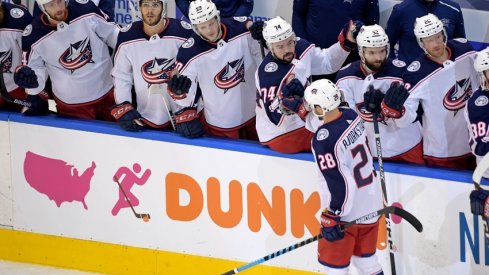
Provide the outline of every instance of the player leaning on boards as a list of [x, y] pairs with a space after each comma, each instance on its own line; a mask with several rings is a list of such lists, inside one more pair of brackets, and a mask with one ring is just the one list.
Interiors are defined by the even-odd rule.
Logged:
[[[189, 16], [194, 32], [190, 38], [179, 49], [177, 57], [177, 65], [180, 75], [171, 79], [169, 92], [177, 104], [185, 108], [175, 115], [177, 127], [183, 128], [183, 135], [191, 137], [197, 137], [203, 134], [202, 127], [197, 116], [196, 105], [201, 91], [203, 103], [203, 120], [208, 135], [221, 137], [257, 140], [255, 125], [255, 87], [254, 74], [261, 59], [259, 44], [251, 36], [249, 30], [252, 23], [245, 17], [224, 18], [220, 20], [219, 12], [213, 2], [209, 0], [196, 0], [190, 3]], [[191, 82], [190, 87], [182, 83]]]
[[471, 152], [469, 144], [469, 134], [464, 117], [463, 109], [472, 92], [479, 84], [478, 76], [473, 67], [473, 61], [476, 53], [466, 39], [447, 40], [443, 24], [435, 15], [429, 14], [416, 19], [414, 31], [419, 44], [425, 52], [409, 65], [403, 75], [403, 79], [406, 87], [409, 91], [409, 96], [404, 105], [400, 104], [391, 105], [383, 104], [382, 112], [384, 116], [392, 118], [399, 127], [409, 126], [417, 117], [418, 106], [421, 106], [424, 112], [422, 116], [423, 153], [426, 164], [444, 167], [462, 169], [473, 169], [475, 165], [475, 159]]
[[[9, 3], [4, 3], [3, 0], [0, 0], [0, 70], [1, 68], [0, 77], [4, 77], [5, 86], [8, 93], [14, 98], [25, 100], [26, 96], [25, 89], [19, 86], [14, 83], [13, 74], [15, 68], [21, 64], [22, 58], [22, 50], [21, 46], [22, 42], [22, 33], [26, 26], [32, 21], [32, 17], [28, 11], [24, 7]], [[0, 98], [0, 108], [5, 108], [13, 110], [20, 110], [21, 105], [14, 104]]]
[[[123, 29], [119, 34], [114, 59], [114, 68], [112, 72], [114, 79], [115, 99], [118, 104], [112, 109], [112, 113], [122, 128], [129, 131], [141, 131], [145, 125], [151, 128], [164, 129], [172, 129], [168, 108], [172, 109], [168, 104], [176, 107], [166, 91], [167, 85], [171, 72], [176, 66], [175, 59], [179, 48], [190, 36], [192, 32], [190, 24], [182, 21], [167, 17], [167, 0], [143, 0], [137, 1], [141, 15], [142, 21], [137, 21]], [[135, 91], [135, 102], [132, 101], [131, 89], [134, 83]], [[151, 93], [153, 89], [158, 89], [160, 93]]]
[[[119, 29], [116, 24], [107, 22], [104, 16], [91, 0], [84, 0], [67, 1], [63, 0], [36, 0], [44, 13], [40, 16], [35, 18], [30, 25], [26, 27], [22, 41], [22, 46], [24, 53], [23, 66], [17, 69], [13, 79], [19, 86], [24, 87], [29, 95], [42, 95], [44, 90], [46, 79], [50, 77], [58, 114], [76, 118], [113, 120], [109, 108], [115, 104], [113, 93], [113, 80], [110, 74], [112, 67], [112, 60], [107, 45], [114, 49]], [[26, 112], [36, 113], [37, 106], [43, 106], [43, 99], [38, 96], [26, 99], [33, 104]]]
[[256, 73], [256, 83], [257, 95], [256, 102], [257, 132], [261, 143], [276, 151], [284, 153], [293, 153], [310, 151], [310, 141], [313, 133], [306, 129], [306, 122], [308, 129], [317, 129], [318, 119], [312, 115], [308, 115], [303, 103], [304, 89], [311, 75], [335, 73], [341, 66], [355, 46], [355, 37], [362, 23], [358, 21], [349, 21], [340, 33], [339, 42], [326, 49], [322, 49], [303, 39], [296, 37], [290, 24], [280, 17], [276, 17], [265, 22], [261, 37], [258, 33], [251, 31], [255, 38], [264, 42], [270, 51], [263, 60]]
[[[372, 113], [365, 110], [368, 104], [373, 104], [379, 106], [384, 98], [384, 93], [387, 105], [391, 105], [396, 99], [398, 90], [402, 81], [402, 75], [407, 65], [402, 61], [388, 58], [390, 49], [389, 40], [383, 28], [378, 25], [369, 25], [361, 28], [357, 37], [357, 42], [360, 60], [351, 63], [340, 70], [337, 75], [336, 84], [344, 93], [345, 100], [358, 115], [364, 119], [369, 143], [373, 156], [377, 157], [375, 140]], [[404, 128], [398, 127], [392, 119], [379, 115], [379, 132], [382, 139], [382, 155], [384, 160], [408, 162], [418, 164], [424, 164], [422, 152], [421, 127], [418, 121], [412, 123]]]
[[343, 231], [340, 225], [382, 207], [382, 193], [380, 185], [373, 168], [373, 159], [368, 147], [364, 120], [348, 107], [339, 107], [341, 102], [341, 92], [330, 80], [322, 79], [314, 82], [306, 88], [304, 95], [304, 101], [313, 114], [322, 120], [323, 124], [317, 130], [312, 140], [312, 151], [319, 170], [319, 191], [321, 198], [321, 208], [324, 209], [321, 215], [321, 233], [323, 237], [318, 241], [318, 261], [324, 265], [326, 274], [331, 275], [339, 275], [348, 274], [350, 260], [361, 274], [383, 274], [382, 268], [378, 262], [376, 254], [377, 231], [379, 223], [378, 218], [364, 221], [360, 224], [348, 228]]

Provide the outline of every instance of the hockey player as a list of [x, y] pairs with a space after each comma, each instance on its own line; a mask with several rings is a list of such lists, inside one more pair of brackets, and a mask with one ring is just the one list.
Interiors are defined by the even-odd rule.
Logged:
[[[123, 29], [119, 34], [114, 60], [114, 68], [112, 74], [114, 78], [116, 106], [112, 110], [122, 128], [131, 131], [141, 130], [144, 124], [152, 128], [171, 129], [170, 115], [169, 111], [176, 107], [166, 91], [167, 85], [171, 72], [176, 66], [175, 61], [178, 49], [190, 36], [192, 32], [191, 25], [186, 22], [166, 17], [167, 0], [140, 0], [138, 4], [141, 15], [142, 21], [137, 21]], [[131, 89], [134, 83], [135, 89], [135, 102], [132, 102]], [[154, 90], [158, 93], [150, 93]]]
[[373, 168], [373, 160], [368, 148], [366, 133], [364, 122], [354, 111], [346, 107], [339, 107], [341, 102], [341, 92], [330, 80], [322, 79], [314, 82], [305, 89], [304, 100], [309, 108], [323, 123], [318, 129], [312, 140], [312, 149], [316, 164], [319, 169], [319, 192], [321, 199], [321, 208], [324, 209], [321, 215], [321, 233], [323, 237], [318, 241], [318, 260], [324, 267], [327, 275], [347, 275], [351, 261], [357, 268], [360, 274], [384, 274], [377, 260], [376, 251], [377, 235], [379, 220], [371, 219], [350, 227], [343, 231], [340, 226], [344, 222], [350, 221], [374, 211], [382, 207], [382, 195], [380, 185]]
[[[470, 141], [472, 152], [477, 157], [477, 164], [489, 151], [489, 128], [488, 130], [489, 122], [489, 47], [477, 53], [474, 63], [474, 69], [480, 74], [480, 88], [474, 92], [472, 96], [468, 101], [465, 110], [465, 116], [469, 130], [470, 136]], [[485, 172], [484, 177], [489, 178], [489, 171]]]
[[478, 77], [473, 67], [475, 52], [466, 39], [447, 40], [443, 24], [435, 15], [430, 14], [416, 19], [414, 30], [419, 44], [425, 52], [409, 65], [403, 75], [405, 85], [409, 92], [409, 97], [406, 102], [402, 104], [406, 92], [402, 89], [390, 99], [384, 98], [382, 105], [382, 112], [384, 116], [392, 118], [399, 127], [409, 127], [417, 117], [418, 105], [423, 109], [422, 119], [423, 152], [426, 164], [444, 167], [463, 169], [471, 169], [475, 167], [475, 159], [471, 153], [469, 145], [469, 136], [463, 110], [466, 102], [472, 94], [472, 90], [478, 87]]
[[[250, 36], [249, 27], [253, 24], [244, 17], [240, 17], [220, 19], [219, 12], [213, 2], [209, 0], [197, 0], [190, 3], [189, 17], [194, 31], [191, 37], [180, 48], [177, 57], [177, 64], [180, 76], [174, 75], [169, 86], [171, 96], [175, 99], [177, 104], [185, 108], [176, 117], [176, 124], [184, 122], [189, 124], [187, 135], [193, 136], [191, 128], [198, 128], [197, 112], [195, 105], [199, 98], [198, 90], [202, 91], [204, 122], [207, 127], [207, 133], [212, 136], [257, 140], [254, 109], [255, 101], [255, 87], [254, 74], [261, 59], [259, 44]], [[185, 85], [190, 80], [192, 86]]]
[[[393, 93], [397, 91], [397, 85], [390, 89], [392, 83], [402, 83], [402, 73], [407, 65], [402, 61], [389, 59], [389, 40], [382, 27], [378, 25], [369, 25], [361, 28], [357, 37], [357, 42], [360, 60], [347, 65], [338, 72], [336, 84], [343, 92], [346, 101], [352, 109], [356, 111], [358, 115], [364, 119], [369, 145], [372, 150], [372, 155], [377, 158], [377, 153], [374, 134], [374, 127], [372, 121], [372, 113], [368, 111], [370, 102], [379, 108], [385, 92]], [[404, 128], [400, 128], [390, 119], [380, 116], [379, 131], [382, 138], [382, 154], [384, 160], [403, 161], [418, 164], [424, 164], [422, 152], [421, 133], [421, 127], [419, 122], [414, 122]]]
[[318, 119], [313, 116], [307, 116], [308, 112], [304, 109], [303, 100], [304, 87], [307, 83], [309, 77], [314, 74], [327, 74], [336, 72], [341, 66], [352, 49], [356, 46], [354, 37], [361, 26], [359, 21], [349, 23], [340, 33], [340, 41], [326, 49], [321, 49], [303, 39], [296, 37], [290, 24], [280, 17], [276, 17], [266, 22], [263, 31], [263, 37], [270, 51], [260, 65], [256, 73], [257, 95], [256, 102], [257, 130], [260, 142], [274, 150], [284, 153], [293, 153], [310, 151], [310, 141], [313, 133], [305, 128], [305, 119], [308, 124], [307, 128], [314, 131]]
[[[20, 65], [22, 60], [22, 50], [21, 46], [22, 38], [22, 33], [25, 27], [32, 21], [32, 17], [28, 11], [24, 7], [9, 3], [4, 3], [0, 0], [0, 68], [3, 68], [1, 73], [2, 73], [5, 83], [7, 91], [13, 97], [19, 99], [26, 99], [26, 94], [24, 88], [20, 87], [14, 83], [13, 76], [16, 67]], [[0, 96], [0, 107], [20, 111], [20, 105], [14, 105], [5, 101]]]
[[[115, 18], [115, 0], [91, 0], [95, 5], [99, 7], [102, 12], [108, 17], [108, 21], [114, 22]], [[41, 9], [40, 9], [38, 3], [37, 5], [37, 1], [34, 5], [33, 10], [33, 16], [36, 17], [41, 15], [42, 13]]]
[[[58, 114], [76, 118], [113, 120], [109, 108], [115, 104], [113, 93], [113, 81], [110, 73], [113, 68], [107, 45], [114, 49], [120, 29], [113, 23], [107, 22], [102, 14], [92, 1], [86, 0], [77, 0], [68, 2], [64, 0], [36, 0], [43, 11], [43, 15], [34, 19], [31, 25], [26, 27], [22, 41], [24, 56], [23, 62], [25, 66], [18, 68], [14, 76], [15, 82], [20, 86], [25, 87], [28, 95], [36, 95], [43, 94], [47, 77], [50, 77]], [[43, 101], [39, 96], [31, 100], [32, 106], [24, 112], [30, 112]]]

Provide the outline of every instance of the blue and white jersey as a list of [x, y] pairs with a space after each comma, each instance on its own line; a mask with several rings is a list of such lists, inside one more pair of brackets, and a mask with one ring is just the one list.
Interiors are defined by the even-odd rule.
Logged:
[[107, 22], [104, 16], [92, 1], [85, 0], [70, 1], [67, 7], [68, 13], [67, 19], [56, 26], [50, 26], [45, 15], [36, 18], [26, 27], [22, 41], [22, 47], [25, 55], [23, 62], [34, 70], [38, 78], [39, 87], [32, 89], [26, 89], [27, 94], [37, 94], [43, 90], [47, 77], [51, 77], [54, 96], [63, 102], [69, 104], [87, 103], [98, 99], [107, 93], [113, 86], [113, 81], [111, 76], [112, 62], [107, 45], [115, 49], [119, 27], [114, 23]]
[[[372, 157], [369, 151], [368, 147], [364, 122], [352, 109], [340, 107], [341, 114], [338, 118], [319, 127], [312, 141], [312, 151], [319, 170], [318, 178], [322, 209], [326, 208], [337, 215], [341, 216], [341, 221], [351, 221], [357, 218], [382, 208], [382, 191], [374, 170]], [[368, 224], [376, 222], [377, 218], [363, 222]]]
[[195, 33], [180, 47], [177, 57], [177, 64], [180, 74], [187, 76], [192, 82], [187, 98], [180, 100], [175, 100], [177, 104], [184, 107], [192, 105], [197, 101], [197, 86], [199, 86], [202, 93], [205, 121], [212, 126], [224, 129], [233, 129], [241, 126], [254, 118], [255, 94], [255, 83], [254, 74], [261, 60], [260, 47], [257, 41], [253, 40], [246, 26], [247, 22], [247, 17], [223, 18], [220, 24], [223, 32], [222, 38], [215, 43], [205, 41]]
[[[341, 48], [338, 42], [329, 48], [323, 49], [318, 48], [313, 44], [303, 39], [297, 38], [295, 57], [292, 62], [288, 63], [281, 62], [277, 60], [269, 52], [263, 60], [256, 73], [256, 87], [257, 91], [256, 98], [256, 122], [258, 135], [261, 142], [266, 142], [274, 138], [305, 126], [304, 122], [297, 114], [287, 115], [282, 113], [280, 106], [281, 89], [291, 75], [297, 79], [306, 87], [310, 75], [329, 74], [336, 72], [341, 66], [346, 59], [349, 53]], [[312, 120], [317, 121], [317, 118], [310, 114], [307, 118], [308, 124]], [[313, 125], [311, 128], [316, 129]]]
[[[385, 63], [381, 70], [372, 74], [368, 74], [362, 66], [361, 61], [356, 61], [346, 66], [339, 71], [337, 75], [336, 85], [342, 90], [346, 101], [353, 110], [366, 121], [365, 125], [370, 148], [373, 156], [377, 157], [377, 152], [375, 142], [374, 127], [372, 121], [372, 113], [366, 111], [364, 105], [364, 95], [369, 85], [373, 85], [375, 89], [378, 89], [385, 94], [393, 82], [403, 83], [402, 74], [405, 69], [406, 65], [403, 61], [388, 59]], [[398, 127], [391, 118], [383, 119], [379, 124], [379, 132], [382, 139], [382, 153], [383, 157], [395, 157], [407, 152], [421, 142], [421, 126], [419, 122], [415, 122], [403, 128]]]
[[[161, 126], [169, 122], [169, 118], [166, 109], [162, 96], [166, 99], [172, 110], [176, 111], [177, 107], [167, 93], [167, 83], [170, 77], [171, 73], [176, 67], [176, 56], [179, 48], [190, 36], [193, 32], [190, 24], [176, 19], [166, 18], [165, 25], [163, 31], [150, 37], [143, 30], [144, 25], [142, 21], [138, 21], [127, 27], [121, 30], [119, 34], [114, 59], [114, 67], [112, 74], [114, 78], [115, 98], [117, 103], [128, 101], [136, 105], [139, 113], [146, 119], [153, 123], [155, 127]], [[150, 85], [155, 85], [161, 93], [151, 93], [149, 89]], [[132, 102], [132, 97], [131, 90], [134, 83], [136, 102]]]
[[4, 11], [4, 19], [2, 23], [0, 23], [0, 63], [3, 68], [3, 75], [6, 87], [9, 92], [19, 87], [14, 83], [13, 76], [16, 68], [21, 64], [22, 58], [22, 33], [26, 26], [32, 21], [32, 17], [28, 11], [24, 7], [4, 2], [2, 4]]
[[475, 89], [479, 86], [479, 78], [473, 67], [475, 52], [468, 42], [464, 39], [448, 40], [447, 47], [449, 54], [449, 59], [440, 64], [432, 60], [424, 54], [410, 64], [403, 75], [404, 82], [410, 94], [404, 105], [407, 111], [401, 118], [394, 120], [399, 127], [407, 127], [416, 119], [418, 106], [421, 106], [424, 112], [422, 116], [422, 123], [423, 149], [425, 157], [445, 158], [458, 157], [470, 154], [469, 137], [463, 112], [463, 108]]

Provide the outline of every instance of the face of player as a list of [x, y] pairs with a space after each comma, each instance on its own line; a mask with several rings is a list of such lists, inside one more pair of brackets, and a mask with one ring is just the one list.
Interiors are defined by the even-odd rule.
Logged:
[[291, 36], [283, 41], [272, 43], [272, 50], [275, 57], [276, 58], [285, 62], [290, 62], [294, 59], [295, 55], [295, 49], [296, 41], [294, 36]]
[[46, 4], [44, 4], [44, 8], [46, 12], [53, 20], [58, 21], [62, 21], [66, 18], [67, 12], [66, 4], [65, 0], [54, 0]]
[[209, 41], [214, 42], [218, 40], [220, 35], [220, 25], [217, 19], [218, 18], [213, 18], [201, 24], [197, 24], [196, 27], [197, 30], [203, 38]]
[[140, 7], [141, 11], [142, 19], [144, 23], [150, 26], [154, 26], [158, 24], [160, 21], [162, 16], [163, 10], [163, 3], [160, 1], [142, 1]]
[[387, 48], [385, 47], [366, 47], [363, 51], [364, 62], [367, 67], [371, 70], [374, 71], [378, 71], [381, 69], [385, 62], [387, 58]]
[[443, 31], [439, 33], [435, 34], [426, 38], [422, 38], [421, 40], [424, 47], [428, 54], [432, 56], [433, 57], [438, 58], [442, 57], [445, 53], [445, 47], [444, 36]]

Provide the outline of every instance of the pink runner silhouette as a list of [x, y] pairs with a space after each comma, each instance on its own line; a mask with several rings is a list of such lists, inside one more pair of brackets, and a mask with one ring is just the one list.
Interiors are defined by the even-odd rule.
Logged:
[[[141, 172], [141, 168], [140, 164], [136, 163], [132, 165], [133, 171], [127, 167], [122, 167], [118, 169], [114, 176], [116, 178], [119, 180], [120, 184], [133, 206], [139, 205], [139, 201], [137, 197], [133, 194], [130, 191], [134, 184], [142, 185], [145, 184], [151, 174], [151, 169], [146, 169], [142, 176], [140, 178], [135, 174], [139, 174]], [[124, 195], [122, 191], [118, 188], [119, 192], [119, 198], [111, 211], [113, 216], [116, 216], [121, 209], [130, 207], [129, 203], [126, 200]]]

